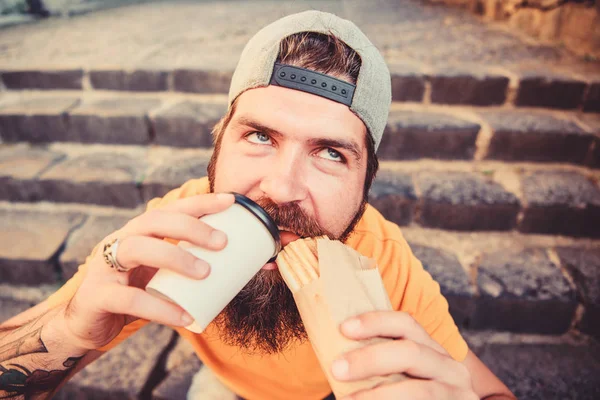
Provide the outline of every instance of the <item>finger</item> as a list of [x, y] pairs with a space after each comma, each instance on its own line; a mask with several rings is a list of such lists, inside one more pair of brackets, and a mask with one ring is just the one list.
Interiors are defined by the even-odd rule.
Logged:
[[204, 248], [212, 250], [221, 250], [227, 245], [227, 237], [225, 233], [210, 226], [194, 217], [180, 213], [161, 209], [155, 209], [141, 215], [128, 223], [123, 231], [128, 235], [149, 236], [160, 238], [169, 238], [179, 240], [184, 240]]
[[224, 210], [230, 207], [235, 201], [234, 195], [230, 193], [213, 193], [209, 194], [205, 194], [197, 195], [174, 201], [160, 208], [162, 210], [173, 212], [182, 213], [198, 218], [204, 215], [216, 213]]
[[401, 338], [407, 339], [430, 347], [443, 354], [448, 355], [447, 351], [438, 343], [432, 339], [422, 326], [408, 313], [396, 311], [376, 311], [363, 314], [345, 321], [340, 327], [341, 332], [347, 337], [354, 340], [361, 340], [376, 337]]
[[423, 400], [432, 400], [430, 399], [443, 400], [457, 399], [466, 400], [478, 400], [478, 397], [471, 391], [453, 387], [443, 383], [433, 381], [415, 380], [408, 380], [401, 382], [377, 387], [373, 389], [358, 392], [343, 398], [343, 400], [395, 400], [400, 399]]
[[205, 261], [196, 257], [179, 247], [159, 239], [142, 236], [130, 236], [121, 240], [117, 254], [117, 260], [120, 265], [127, 269], [137, 268], [139, 266], [147, 266], [159, 269], [168, 269], [179, 273], [194, 279], [202, 279], [207, 277], [210, 271], [210, 265]]
[[466, 367], [447, 356], [443, 355], [427, 346], [407, 340], [390, 340], [357, 349], [347, 353], [333, 363], [332, 368], [332, 373], [336, 379], [343, 381], [354, 381], [376, 376], [382, 376], [397, 373], [404, 373], [417, 378], [437, 380], [451, 385], [464, 386], [470, 385], [470, 376]]
[[101, 290], [100, 296], [96, 297], [100, 300], [100, 307], [103, 311], [114, 314], [122, 314], [153, 321], [166, 325], [177, 326], [186, 326], [192, 323], [193, 319], [187, 312], [177, 305], [166, 300], [153, 296], [141, 289], [114, 284], [112, 285], [105, 285]]

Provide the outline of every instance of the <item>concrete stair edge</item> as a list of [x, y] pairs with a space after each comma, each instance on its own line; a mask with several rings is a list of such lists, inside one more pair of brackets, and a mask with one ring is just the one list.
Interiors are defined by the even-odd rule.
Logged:
[[[393, 101], [446, 104], [457, 104], [483, 106], [509, 104], [517, 106], [600, 112], [600, 75], [589, 75], [564, 71], [541, 72], [537, 69], [517, 70], [479, 66], [453, 66], [446, 69], [410, 66], [391, 62], [391, 68]], [[233, 71], [209, 70], [189, 68], [162, 68], [122, 67], [91, 69], [80, 67], [13, 69], [0, 67], [0, 82], [10, 90], [29, 90], [33, 89], [48, 90], [62, 89], [71, 90], [100, 90], [158, 92], [168, 91], [190, 93], [227, 93]]]

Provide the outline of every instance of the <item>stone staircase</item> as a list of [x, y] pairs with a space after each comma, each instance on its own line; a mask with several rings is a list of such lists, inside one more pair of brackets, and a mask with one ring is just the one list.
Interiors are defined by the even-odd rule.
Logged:
[[[285, 14], [316, 6], [354, 20], [384, 53], [392, 73], [394, 102], [380, 152], [381, 168], [369, 201], [400, 226], [418, 258], [440, 283], [455, 319], [474, 351], [523, 399], [600, 399], [600, 344], [600, 91], [600, 65], [582, 61], [555, 48], [526, 42], [510, 33], [492, 28], [459, 11], [408, 1], [379, 0], [372, 2], [349, 1], [297, 2], [156, 2], [100, 12], [68, 20], [54, 20], [2, 30], [0, 37], [0, 206], [0, 321], [42, 300], [73, 274], [98, 241], [142, 211], [145, 203], [192, 178], [204, 176], [211, 151], [210, 130], [226, 109], [226, 92], [237, 55], [256, 28]], [[56, 397], [67, 399], [183, 399], [200, 364], [190, 348], [166, 327], [151, 325], [81, 372]]]

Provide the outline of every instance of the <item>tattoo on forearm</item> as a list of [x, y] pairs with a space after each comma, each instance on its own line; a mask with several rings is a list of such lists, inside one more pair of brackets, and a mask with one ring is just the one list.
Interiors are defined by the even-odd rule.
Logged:
[[41, 333], [42, 329], [41, 327], [34, 331], [29, 333], [24, 336], [14, 341], [0, 347], [0, 363], [18, 357], [35, 353], [46, 353], [48, 352], [41, 338]]
[[[44, 365], [44, 361], [32, 362], [31, 356], [36, 354], [40, 356], [49, 352], [42, 339], [42, 332], [43, 326], [40, 322], [47, 312], [20, 327], [12, 330], [2, 337], [6, 339], [13, 335], [18, 337], [7, 344], [0, 345], [0, 399], [22, 399], [26, 400], [39, 398], [45, 393], [50, 393], [58, 387], [67, 377], [82, 357], [70, 357], [61, 364], [66, 369], [54, 369], [39, 367], [37, 365]], [[37, 366], [33, 368], [27, 366], [32, 364]]]
[[31, 371], [19, 364], [8, 364], [9, 369], [0, 365], [0, 399], [15, 399], [22, 396], [26, 399], [30, 399], [33, 395], [43, 393], [50, 392], [60, 385], [61, 382], [67, 377], [69, 373], [83, 357], [69, 357], [63, 364], [66, 370], [52, 370], [48, 371], [39, 369]]

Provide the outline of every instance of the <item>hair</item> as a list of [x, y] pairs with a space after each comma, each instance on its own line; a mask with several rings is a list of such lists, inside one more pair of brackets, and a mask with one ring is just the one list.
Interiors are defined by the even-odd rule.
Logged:
[[[345, 43], [332, 34], [325, 34], [313, 32], [302, 32], [285, 37], [280, 43], [277, 62], [307, 69], [333, 76], [351, 83], [356, 84], [361, 66], [361, 60], [359, 55]], [[360, 216], [364, 210], [370, 188], [379, 168], [379, 162], [376, 154], [374, 140], [368, 130], [364, 140], [367, 152], [367, 162], [363, 195], [363, 204], [360, 211]], [[215, 126], [212, 133], [214, 146], [213, 157], [208, 167], [208, 177], [214, 176], [214, 170], [222, 139], [222, 135], [234, 115], [236, 107], [235, 99], [226, 114]], [[210, 181], [211, 189], [214, 183]]]

